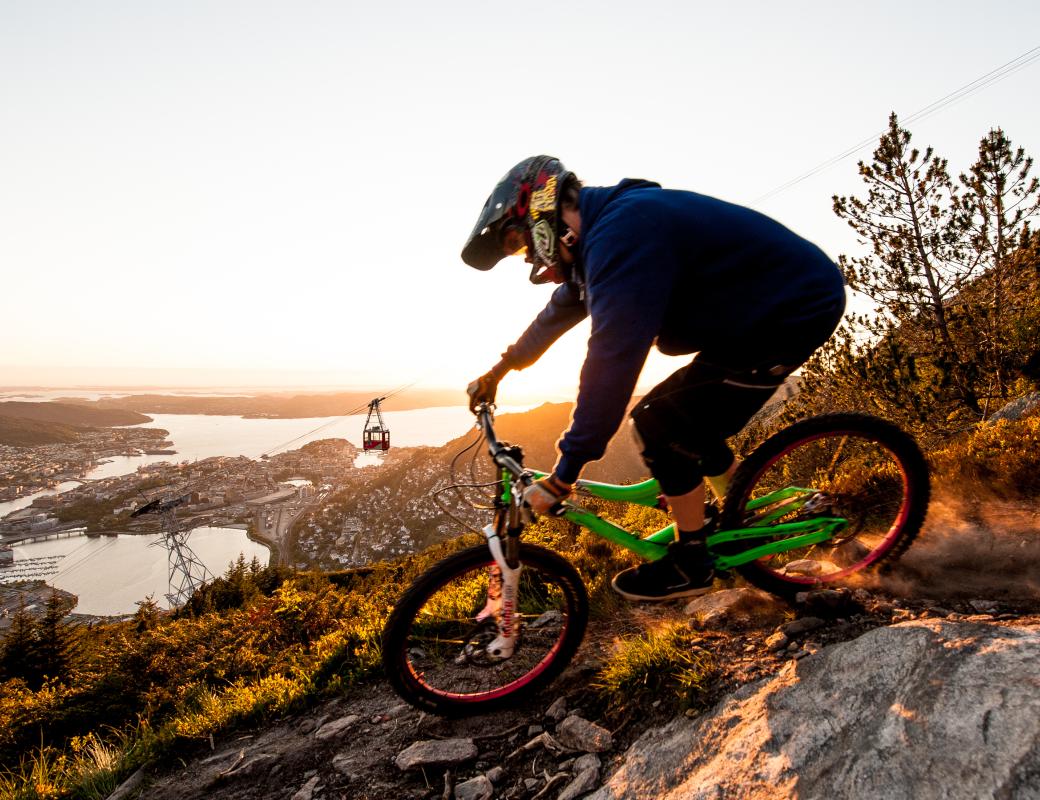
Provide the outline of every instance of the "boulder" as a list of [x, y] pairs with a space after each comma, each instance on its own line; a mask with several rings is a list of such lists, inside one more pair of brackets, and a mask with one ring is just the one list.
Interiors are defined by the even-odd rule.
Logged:
[[1032, 392], [1007, 404], [990, 416], [986, 423], [993, 423], [1002, 420], [1018, 420], [1040, 409], [1040, 392]]
[[620, 767], [593, 796], [597, 800], [655, 797], [664, 800], [725, 797], [764, 798], [797, 796], [802, 799], [883, 797], [887, 800], [943, 798], [1040, 797], [1040, 637], [1040, 629], [925, 618], [873, 630], [855, 640], [831, 646], [810, 657], [788, 663], [777, 675], [743, 687], [694, 719], [679, 717], [661, 728], [648, 731], [628, 750]]

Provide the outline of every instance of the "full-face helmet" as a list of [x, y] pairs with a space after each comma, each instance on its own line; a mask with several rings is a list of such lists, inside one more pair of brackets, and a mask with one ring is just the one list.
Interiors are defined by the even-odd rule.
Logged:
[[499, 182], [486, 202], [478, 220], [462, 251], [462, 261], [477, 269], [489, 270], [504, 257], [527, 249], [532, 265], [530, 281], [539, 284], [551, 280], [554, 272], [562, 273], [559, 252], [559, 242], [573, 243], [573, 233], [568, 228], [561, 232], [560, 200], [567, 182], [575, 177], [554, 157], [542, 155], [528, 158], [513, 167]]

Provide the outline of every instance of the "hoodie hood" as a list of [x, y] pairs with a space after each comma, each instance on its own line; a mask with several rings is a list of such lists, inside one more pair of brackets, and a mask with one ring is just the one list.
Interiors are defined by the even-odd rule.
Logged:
[[616, 185], [608, 187], [586, 187], [581, 190], [580, 199], [580, 207], [582, 234], [582, 239], [593, 226], [605, 207], [613, 200], [619, 196], [635, 189], [655, 188], [660, 189], [660, 184], [642, 179], [626, 178]]

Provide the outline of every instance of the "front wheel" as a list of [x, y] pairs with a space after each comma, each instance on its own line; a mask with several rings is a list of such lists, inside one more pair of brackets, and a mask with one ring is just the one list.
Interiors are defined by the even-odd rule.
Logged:
[[928, 466], [915, 441], [893, 424], [870, 416], [858, 414], [828, 414], [798, 422], [764, 441], [739, 468], [728, 491], [719, 525], [722, 531], [758, 528], [763, 535], [725, 543], [716, 549], [727, 556], [758, 547], [769, 551], [735, 568], [751, 583], [786, 598], [798, 592], [843, 581], [863, 570], [892, 562], [908, 548], [924, 523], [930, 492]]
[[498, 615], [486, 613], [495, 594], [496, 569], [489, 549], [483, 545], [463, 550], [437, 563], [415, 581], [395, 606], [383, 633], [382, 660], [388, 680], [400, 696], [419, 709], [450, 716], [480, 713], [514, 703], [549, 683], [570, 661], [582, 640], [588, 617], [588, 596], [582, 580], [574, 568], [560, 556], [541, 547], [520, 544], [521, 570], [516, 602], [516, 618], [520, 626], [519, 642], [508, 659], [489, 657], [487, 647], [499, 634]]

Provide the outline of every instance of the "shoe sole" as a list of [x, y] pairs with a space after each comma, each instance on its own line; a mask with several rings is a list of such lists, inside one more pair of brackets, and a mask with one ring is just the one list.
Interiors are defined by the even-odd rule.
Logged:
[[624, 598], [631, 601], [654, 602], [699, 596], [713, 591], [714, 587], [710, 586], [693, 588], [661, 596], [645, 596], [633, 594], [620, 589], [612, 582], [611, 589]]

